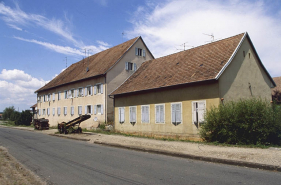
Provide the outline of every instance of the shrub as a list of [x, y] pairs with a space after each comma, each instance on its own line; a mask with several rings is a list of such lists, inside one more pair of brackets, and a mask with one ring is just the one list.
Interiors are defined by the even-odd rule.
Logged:
[[270, 144], [281, 145], [281, 108], [275, 105], [260, 99], [249, 99], [247, 100], [240, 100], [236, 102], [229, 102], [224, 104], [220, 104], [218, 107], [214, 107], [207, 111], [205, 116], [205, 120], [201, 127], [200, 134], [201, 138], [206, 141], [213, 142], [225, 143], [230, 144], [254, 144], [256, 145], [261, 144], [265, 145]]
[[31, 125], [32, 117], [32, 115], [29, 110], [24, 110], [26, 111], [22, 111], [22, 114], [21, 112], [15, 121], [15, 125], [24, 125], [28, 126]]
[[12, 114], [16, 111], [15, 110], [14, 106], [10, 106], [12, 107], [6, 107], [3, 112], [3, 119], [6, 120], [11, 120], [11, 118]]

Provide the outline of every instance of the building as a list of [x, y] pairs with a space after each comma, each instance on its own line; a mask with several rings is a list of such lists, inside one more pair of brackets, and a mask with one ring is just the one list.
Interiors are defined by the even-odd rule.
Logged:
[[227, 101], [253, 97], [260, 97], [271, 102], [271, 88], [275, 87], [275, 83], [263, 65], [247, 33], [243, 33], [235, 36], [218, 41], [209, 43], [204, 45], [163, 57], [144, 62], [133, 75], [110, 95], [114, 99], [115, 111], [115, 130], [120, 132], [131, 133], [154, 136], [177, 137], [188, 139], [195, 139], [199, 137], [198, 132], [200, 122], [204, 121], [204, 115], [207, 109], [213, 106], [217, 106], [221, 103]]
[[279, 77], [274, 77], [273, 79], [276, 85], [276, 87], [272, 88], [272, 100], [277, 103], [280, 104], [281, 104], [281, 76]]
[[154, 58], [141, 37], [137, 37], [121, 44], [91, 56], [71, 65], [47, 84], [36, 91], [37, 95], [37, 108], [38, 118], [44, 118], [49, 119], [50, 126], [55, 126], [59, 123], [63, 122], [67, 122], [83, 114], [91, 114], [91, 119], [84, 121], [80, 126], [88, 128], [95, 127], [100, 123], [113, 121], [113, 114], [114, 110], [113, 105], [113, 100], [107, 95], [123, 83], [144, 61], [153, 59]]

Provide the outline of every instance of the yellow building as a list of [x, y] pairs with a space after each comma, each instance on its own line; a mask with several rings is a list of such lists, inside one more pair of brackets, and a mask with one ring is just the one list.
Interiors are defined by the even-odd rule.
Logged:
[[137, 37], [121, 44], [91, 56], [71, 65], [52, 80], [44, 86], [36, 91], [37, 95], [37, 108], [38, 118], [44, 118], [49, 119], [50, 126], [55, 126], [59, 123], [63, 122], [67, 122], [83, 114], [91, 114], [91, 119], [82, 122], [81, 126], [88, 128], [95, 127], [100, 123], [112, 121], [114, 116], [113, 100], [107, 95], [119, 86], [132, 74], [140, 67], [143, 62], [154, 58], [146, 46], [141, 37]]
[[172, 137], [179, 137], [187, 139], [194, 139], [198, 138], [198, 129], [206, 111], [213, 106], [218, 106], [222, 101], [237, 100], [242, 98], [259, 97], [271, 101], [271, 88], [275, 87], [275, 83], [263, 65], [247, 33], [243, 33], [229, 38], [207, 44], [160, 58], [144, 62], [136, 72], [109, 96], [114, 99], [115, 113], [115, 130], [127, 133], [135, 133], [144, 135]]

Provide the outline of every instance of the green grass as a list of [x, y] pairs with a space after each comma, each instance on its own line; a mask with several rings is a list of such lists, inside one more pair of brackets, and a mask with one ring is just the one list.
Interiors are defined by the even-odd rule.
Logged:
[[31, 125], [28, 126], [24, 125], [15, 125], [15, 121], [8, 121], [10, 120], [6, 121], [7, 120], [3, 121], [0, 121], [0, 125], [2, 125], [12, 127], [32, 127], [33, 129], [33, 126]]

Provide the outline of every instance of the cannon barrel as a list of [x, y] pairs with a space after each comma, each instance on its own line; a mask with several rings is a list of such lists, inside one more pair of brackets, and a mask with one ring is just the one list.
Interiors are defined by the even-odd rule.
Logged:
[[[70, 132], [76, 132], [81, 133], [82, 131], [81, 127], [79, 127], [80, 123], [90, 118], [92, 116], [88, 115], [82, 115], [66, 123], [64, 122], [58, 124], [58, 129], [60, 133], [64, 133], [66, 134]], [[76, 129], [73, 127], [77, 124], [78, 124], [78, 128]]]

